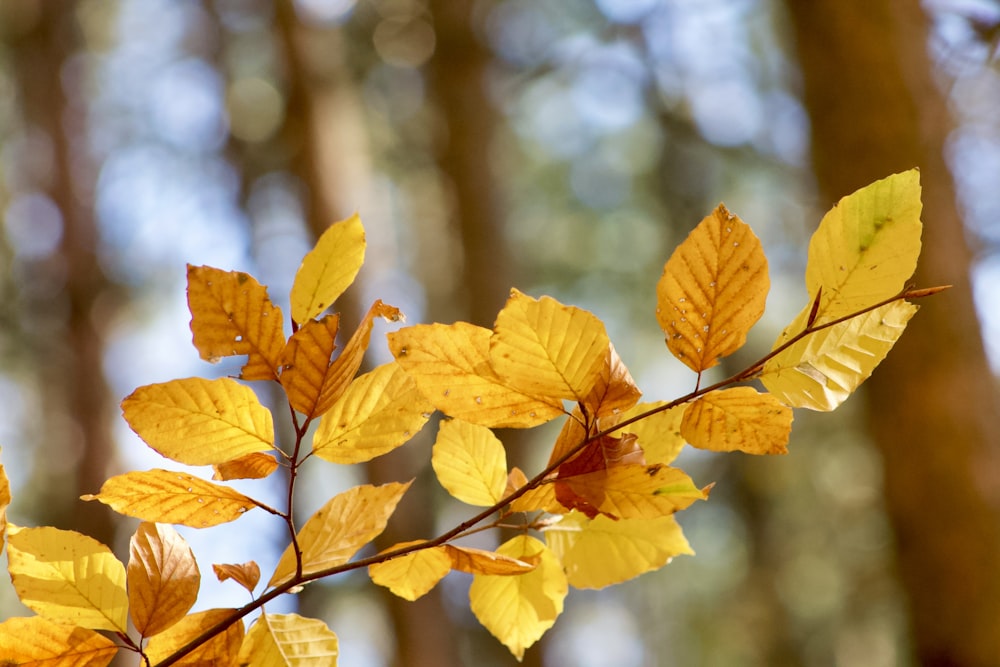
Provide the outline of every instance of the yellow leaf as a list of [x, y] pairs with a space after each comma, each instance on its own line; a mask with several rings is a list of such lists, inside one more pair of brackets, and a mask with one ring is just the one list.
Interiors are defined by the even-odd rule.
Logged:
[[[682, 404], [659, 412], [623, 427], [620, 433], [630, 433], [636, 435], [645, 456], [646, 464], [670, 464], [678, 455], [686, 443], [680, 432], [682, 418], [687, 408], [687, 404]], [[663, 405], [665, 401], [650, 403], [642, 403], [620, 414], [620, 422]]]
[[112, 477], [105, 482], [99, 494], [89, 494], [82, 496], [83, 501], [97, 500], [111, 507], [119, 513], [149, 521], [187, 525], [196, 528], [203, 528], [236, 520], [255, 505], [249, 498], [228, 487], [218, 485], [185, 473], [156, 469], [144, 472], [136, 471]]
[[679, 469], [658, 464], [649, 466], [639, 465], [625, 465], [559, 479], [557, 483], [557, 494], [559, 485], [565, 484], [572, 493], [586, 501], [585, 505], [567, 507], [584, 511], [589, 508], [613, 518], [630, 519], [651, 519], [670, 514], [690, 506], [693, 502], [707, 498], [707, 493], [697, 488], [688, 476]]
[[918, 307], [904, 301], [896, 301], [873, 311], [808, 335], [766, 362], [761, 375], [762, 384], [780, 401], [792, 407], [802, 407], [820, 411], [830, 411], [840, 405], [862, 382], [868, 378], [902, 334], [909, 319], [915, 314]]
[[546, 422], [564, 413], [561, 399], [535, 396], [509, 385], [497, 375], [490, 364], [490, 330], [463, 322], [450, 325], [437, 324], [413, 326], [388, 334], [389, 347], [398, 362], [413, 378], [421, 391], [437, 409], [454, 418], [488, 427], [529, 428]]
[[588, 432], [583, 423], [584, 416], [578, 407], [573, 410], [571, 417], [564, 422], [555, 442], [547, 465], [550, 465], [583, 443], [588, 438]]
[[443, 547], [451, 560], [451, 568], [455, 570], [473, 574], [501, 575], [505, 576], [526, 574], [538, 566], [539, 561], [538, 557], [531, 557], [529, 561], [516, 558], [496, 552], [448, 544]]
[[[352, 488], [332, 498], [309, 519], [296, 536], [302, 553], [302, 573], [308, 574], [346, 563], [356, 552], [381, 533], [399, 501], [411, 484], [389, 483], [381, 486], [364, 485]], [[268, 585], [274, 586], [292, 578], [296, 571], [296, 560], [291, 544], [284, 552]]]
[[553, 624], [563, 609], [563, 604], [568, 588], [566, 577], [558, 560], [544, 544], [531, 536], [518, 536], [503, 544], [498, 550], [500, 554], [520, 560], [537, 560], [539, 564], [534, 570], [520, 576], [474, 575], [469, 595], [471, 609], [482, 625], [511, 651], [519, 662], [523, 657], [524, 651], [538, 640]]
[[304, 258], [296, 274], [291, 291], [291, 304], [293, 321], [302, 324], [318, 315], [331, 306], [352, 282], [363, 264], [366, 244], [364, 231], [360, 218], [356, 214], [347, 219], [334, 223], [321, 235], [315, 247]]
[[433, 447], [431, 463], [440, 483], [451, 495], [465, 503], [480, 506], [489, 506], [499, 501], [503, 496], [507, 480], [506, 455], [503, 445], [488, 428], [457, 420], [441, 421], [436, 441]]
[[249, 380], [266, 380], [277, 379], [278, 361], [285, 344], [282, 313], [269, 299], [267, 289], [247, 273], [222, 270], [206, 266], [196, 267], [188, 265], [188, 303], [192, 318], [190, 326], [194, 344], [203, 359], [213, 362], [224, 356], [249, 355], [240, 377]]
[[12, 499], [9, 482], [3, 465], [0, 465], [0, 538], [5, 534], [7, 525], [6, 512], [10, 504]]
[[577, 588], [597, 589], [622, 582], [666, 565], [675, 555], [694, 554], [674, 517], [666, 516], [650, 519], [629, 519], [616, 521], [602, 515], [589, 519], [579, 512], [571, 512], [545, 528], [546, 543], [560, 561], [567, 575], [569, 584]]
[[657, 286], [657, 319], [666, 336], [666, 343], [672, 354], [697, 373], [717, 364], [719, 358], [733, 353], [744, 344], [749, 330], [763, 314], [767, 294], [770, 286], [767, 262], [760, 243], [748, 225], [721, 204], [703, 220], [675, 250], [665, 265], [663, 274]]
[[185, 616], [197, 599], [200, 585], [200, 574], [192, 551], [183, 538], [170, 526], [142, 522], [130, 541], [130, 557], [127, 568], [127, 587], [130, 613], [134, 626], [144, 638], [162, 632]]
[[319, 320], [308, 320], [289, 339], [280, 359], [281, 372], [280, 381], [293, 408], [309, 417], [318, 416], [317, 406], [324, 386], [330, 378], [331, 357], [336, 348], [336, 336], [339, 329], [339, 314], [330, 314]]
[[[152, 664], [162, 661], [205, 631], [234, 616], [235, 609], [211, 609], [186, 616], [165, 631], [150, 638], [146, 650], [146, 654]], [[210, 667], [218, 665], [235, 665], [244, 635], [244, 627], [241, 619], [230, 625], [219, 634], [205, 642], [174, 664], [184, 667]]]
[[241, 649], [239, 664], [249, 667], [336, 667], [339, 652], [338, 637], [320, 620], [303, 617], [296, 614], [263, 614], [250, 629]]
[[213, 564], [213, 569], [219, 581], [222, 582], [231, 578], [252, 593], [260, 578], [260, 569], [256, 562], [252, 560], [242, 564]]
[[604, 363], [597, 381], [584, 402], [590, 416], [604, 417], [616, 415], [634, 406], [641, 396], [641, 392], [635, 384], [632, 377], [617, 353], [612, 343], [606, 355]]
[[[452, 569], [452, 559], [444, 547], [434, 547], [412, 552], [387, 561], [369, 566], [369, 576], [374, 583], [386, 587], [394, 594], [406, 600], [413, 601], [421, 597], [431, 590]], [[423, 542], [420, 540], [396, 544], [385, 551], [391, 551]]]
[[[512, 502], [510, 507], [513, 512], [525, 512], [544, 511], [552, 513], [562, 513], [566, 511], [555, 496], [553, 484], [549, 483], [545, 483], [527, 492]], [[511, 468], [504, 493], [505, 497], [527, 484], [528, 480], [525, 474], [516, 466]]]
[[40, 615], [52, 621], [98, 630], [127, 632], [126, 568], [115, 557], [109, 548], [94, 539], [76, 532], [47, 527], [23, 528], [10, 524], [8, 530], [8, 547], [9, 569], [14, 587], [22, 603]]
[[124, 417], [134, 431], [152, 448], [168, 458], [190, 465], [211, 465], [233, 460], [254, 452], [268, 451], [275, 441], [271, 413], [261, 405], [253, 391], [229, 378], [210, 380], [199, 378], [188, 378], [140, 387], [122, 402]]
[[596, 316], [582, 309], [564, 305], [549, 297], [534, 300], [515, 289], [498, 315], [490, 345], [490, 360], [494, 370], [508, 384], [533, 395], [584, 401], [600, 377], [610, 343], [603, 324]]
[[433, 411], [409, 376], [396, 363], [387, 363], [356, 379], [328, 413], [324, 415], [314, 437], [313, 452], [325, 460], [342, 464], [363, 462], [384, 454], [406, 443], [423, 427]]
[[32, 667], [65, 667], [70, 666], [103, 667], [109, 664], [119, 649], [113, 641], [94, 631], [80, 627], [55, 623], [39, 616], [25, 618], [19, 617], [10, 618], [0, 623], [0, 665], [28, 665]]
[[750, 454], [785, 454], [793, 420], [792, 410], [770, 394], [760, 393], [750, 387], [734, 387], [708, 393], [691, 403], [684, 413], [681, 428], [682, 436], [694, 447], [716, 451], [740, 451]]
[[270, 453], [254, 452], [233, 460], [213, 465], [213, 479], [220, 481], [226, 481], [236, 479], [262, 479], [273, 473], [279, 465], [274, 455]]

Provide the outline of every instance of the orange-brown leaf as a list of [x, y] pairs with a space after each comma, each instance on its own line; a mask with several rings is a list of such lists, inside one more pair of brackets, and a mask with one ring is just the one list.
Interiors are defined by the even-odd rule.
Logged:
[[192, 551], [184, 539], [171, 526], [142, 522], [130, 541], [130, 556], [126, 571], [130, 614], [134, 625], [142, 636], [148, 637], [162, 632], [184, 617], [196, 601], [200, 585], [200, 574]]
[[95, 631], [76, 626], [56, 623], [40, 616], [26, 617], [12, 617], [0, 623], [0, 665], [26, 665], [32, 667], [57, 667], [68, 666], [103, 667], [112, 661], [119, 649], [114, 642]]
[[[206, 630], [213, 627], [234, 615], [235, 609], [211, 609], [186, 616], [167, 630], [150, 638], [145, 653], [153, 665], [163, 660]], [[204, 643], [174, 664], [184, 667], [207, 667], [211, 665], [235, 665], [244, 636], [244, 627], [242, 619], [231, 624], [222, 632]]]
[[309, 417], [318, 416], [319, 400], [325, 385], [331, 378], [331, 359], [336, 347], [336, 338], [339, 327], [339, 314], [330, 314], [320, 320], [309, 320], [290, 337], [280, 359], [281, 371], [280, 381], [293, 408]]
[[246, 272], [226, 271], [206, 266], [197, 267], [188, 265], [188, 303], [192, 317], [190, 325], [194, 343], [202, 359], [215, 362], [222, 356], [249, 355], [240, 377], [249, 380], [263, 380], [276, 379], [280, 355], [285, 343], [282, 313], [269, 299], [267, 289]]
[[657, 464], [652, 466], [634, 465], [615, 466], [607, 469], [559, 479], [555, 483], [557, 497], [567, 509], [577, 509], [592, 518], [602, 513], [610, 518], [653, 518], [671, 514], [707, 497], [707, 492], [698, 489], [687, 475], [678, 469]]
[[559, 467], [558, 474], [560, 478], [573, 476], [602, 470], [623, 465], [637, 465], [644, 466], [646, 462], [642, 450], [639, 446], [637, 437], [633, 434], [625, 433], [620, 437], [604, 436], [591, 441], [577, 454]]
[[588, 415], [599, 418], [618, 414], [634, 406], [642, 395], [636, 384], [611, 343], [602, 369], [597, 381], [583, 403], [587, 410]]
[[213, 479], [220, 481], [225, 481], [237, 479], [262, 479], [273, 473], [279, 465], [275, 457], [271, 453], [255, 452], [230, 461], [213, 465]]
[[260, 569], [256, 562], [252, 560], [242, 564], [213, 564], [213, 570], [220, 582], [232, 579], [252, 593], [260, 578]]
[[447, 544], [443, 546], [451, 561], [451, 568], [455, 570], [473, 574], [502, 575], [517, 575], [529, 572], [537, 566], [539, 561], [538, 557], [515, 558], [495, 552]]
[[708, 393], [690, 404], [684, 414], [681, 424], [681, 434], [692, 446], [717, 451], [740, 451], [751, 454], [787, 454], [787, 445], [793, 418], [793, 411], [770, 394], [758, 392], [750, 387], [735, 387]]

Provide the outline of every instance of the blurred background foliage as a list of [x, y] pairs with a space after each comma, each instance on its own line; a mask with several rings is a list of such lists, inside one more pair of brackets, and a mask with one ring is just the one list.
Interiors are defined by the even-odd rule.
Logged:
[[[1000, 5], [983, 0], [594, 0], [0, 0], [0, 445], [14, 489], [13, 521], [80, 529], [124, 550], [134, 523], [75, 499], [124, 469], [168, 466], [128, 433], [116, 403], [137, 386], [184, 376], [235, 373], [236, 365], [205, 366], [191, 346], [184, 290], [184, 262], [251, 271], [283, 306], [299, 260], [325, 226], [358, 210], [368, 229], [368, 259], [357, 284], [338, 305], [350, 329], [375, 297], [402, 308], [411, 322], [466, 320], [489, 326], [511, 286], [590, 309], [600, 317], [649, 401], [689, 391], [695, 379], [666, 352], [653, 314], [656, 281], [672, 248], [722, 199], [762, 236], [774, 282], [766, 316], [728, 369], [760, 357], [807, 298], [801, 285], [806, 242], [822, 213], [842, 195], [895, 171], [920, 166], [925, 190], [925, 251], [919, 283], [957, 285], [925, 307], [869, 386], [834, 415], [798, 414], [789, 456], [768, 459], [687, 452], [679, 463], [701, 483], [717, 482], [711, 498], [679, 517], [697, 555], [611, 590], [571, 592], [564, 616], [524, 663], [549, 666], [756, 665], [991, 665], [1000, 660], [1000, 473], [992, 360], [998, 359], [1000, 167]], [[412, 605], [394, 600], [359, 575], [317, 585], [275, 607], [323, 617], [341, 638], [342, 666], [507, 665], [514, 661], [470, 616], [465, 596], [469, 578], [454, 573], [436, 593]], [[418, 477], [384, 540], [422, 538], [466, 516], [431, 480], [427, 434], [368, 466], [312, 465], [301, 512], [354, 483]], [[200, 608], [244, 603], [234, 588], [209, 581], [210, 563], [256, 559], [267, 572], [287, 539], [277, 527], [250, 515], [229, 528], [186, 532], [206, 574]], [[502, 434], [519, 463], [530, 468], [546, 458], [553, 430]], [[0, 614], [26, 613], [3, 586]], [[378, 335], [369, 356], [372, 365], [389, 359]], [[257, 481], [245, 489], [266, 499], [276, 489]]]

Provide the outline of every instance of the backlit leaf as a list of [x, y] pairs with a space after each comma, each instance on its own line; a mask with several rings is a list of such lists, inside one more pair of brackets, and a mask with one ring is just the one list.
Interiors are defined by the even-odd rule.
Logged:
[[213, 465], [213, 479], [220, 481], [226, 481], [236, 479], [262, 479], [273, 473], [279, 465], [274, 455], [270, 453], [254, 452], [233, 460]]
[[12, 499], [9, 482], [3, 465], [0, 463], [0, 539], [5, 534], [7, 525], [6, 512], [10, 504]]
[[770, 286], [767, 262], [760, 243], [750, 227], [720, 204], [713, 213], [706, 217], [675, 250], [665, 265], [663, 274], [657, 286], [657, 319], [666, 336], [666, 343], [672, 354], [697, 373], [717, 364], [719, 358], [733, 353], [745, 343], [748, 331], [764, 312], [766, 297]]
[[808, 335], [766, 362], [760, 379], [769, 392], [786, 405], [824, 411], [834, 410], [873, 372], [902, 334], [909, 319], [915, 314], [918, 307], [904, 301], [895, 301], [873, 311]]
[[[369, 576], [374, 583], [386, 587], [394, 594], [406, 600], [413, 601], [421, 597], [431, 590], [452, 568], [452, 559], [444, 547], [434, 547], [411, 552], [384, 562], [369, 566]], [[423, 540], [395, 544], [385, 551], [391, 551], [423, 542]]]
[[55, 623], [40, 616], [10, 618], [0, 623], [0, 665], [24, 665], [34, 667], [103, 667], [111, 662], [118, 650], [117, 645], [111, 640], [95, 631], [76, 626]]
[[649, 466], [637, 465], [627, 465], [560, 479], [556, 483], [556, 495], [567, 509], [576, 509], [592, 517], [600, 513], [612, 518], [631, 519], [651, 519], [671, 514], [707, 497], [707, 493], [697, 488], [686, 474], [678, 469], [658, 464]]
[[507, 479], [506, 454], [503, 446], [490, 429], [458, 420], [447, 420], [441, 422], [432, 453], [431, 463], [440, 483], [454, 497], [468, 504], [480, 506], [491, 506], [503, 497]]
[[347, 219], [334, 223], [321, 235], [316, 245], [304, 258], [296, 274], [291, 292], [292, 317], [295, 322], [302, 324], [318, 315], [331, 306], [353, 281], [364, 261], [365, 249], [365, 233], [360, 219], [356, 214]]
[[281, 374], [280, 381], [293, 408], [309, 417], [313, 417], [321, 414], [317, 409], [323, 388], [331, 377], [330, 372], [331, 359], [336, 347], [336, 336], [339, 329], [339, 314], [330, 314], [319, 320], [308, 320], [290, 337], [280, 359]]
[[793, 419], [792, 410], [770, 394], [760, 393], [750, 387], [734, 387], [707, 393], [690, 404], [684, 414], [681, 426], [681, 434], [692, 446], [715, 451], [740, 451], [750, 454], [787, 454], [787, 445]]
[[528, 573], [516, 576], [474, 575], [469, 595], [471, 609], [482, 625], [509, 649], [520, 662], [526, 649], [539, 640], [562, 612], [564, 599], [568, 591], [566, 576], [559, 561], [545, 545], [533, 537], [522, 535], [509, 540], [498, 549], [498, 553], [519, 560], [538, 560], [538, 566]]
[[194, 344], [203, 359], [215, 362], [222, 356], [249, 355], [240, 377], [249, 380], [264, 380], [277, 379], [279, 359], [285, 344], [282, 312], [269, 299], [267, 289], [247, 273], [222, 270], [206, 266], [197, 267], [188, 265], [188, 303], [192, 318], [190, 326]]
[[597, 381], [584, 401], [589, 415], [600, 417], [615, 415], [632, 407], [636, 404], [641, 396], [641, 392], [635, 384], [633, 378], [621, 360], [612, 344], [609, 348], [599, 375]]
[[[305, 575], [345, 563], [360, 549], [381, 533], [409, 484], [390, 483], [381, 486], [365, 485], [352, 488], [332, 498], [309, 519], [299, 532], [297, 537], [299, 546], [302, 551], [302, 570]], [[268, 585], [274, 586], [292, 578], [296, 571], [295, 555], [290, 544], [284, 552]]]
[[213, 564], [213, 571], [215, 572], [217, 579], [221, 582], [232, 579], [252, 593], [260, 579], [260, 569], [256, 562], [252, 560], [242, 564]]
[[228, 487], [215, 484], [192, 475], [180, 472], [156, 469], [148, 471], [135, 471], [110, 478], [103, 485], [99, 494], [89, 494], [82, 496], [83, 500], [97, 500], [111, 507], [119, 513], [148, 521], [186, 525], [196, 528], [203, 528], [235, 520], [255, 506], [249, 498]]
[[339, 653], [338, 637], [321, 620], [303, 617], [296, 614], [263, 614], [250, 628], [240, 653], [240, 664], [249, 667], [336, 667]]
[[498, 315], [490, 345], [490, 360], [495, 371], [507, 383], [533, 395], [583, 401], [599, 380], [610, 343], [603, 324], [596, 316], [582, 309], [564, 305], [549, 297], [536, 300], [514, 289], [506, 304]]
[[473, 574], [501, 575], [506, 576], [523, 574], [536, 568], [539, 562], [538, 556], [522, 559], [496, 552], [448, 544], [443, 547], [450, 557], [452, 569]]
[[126, 569], [108, 547], [89, 537], [76, 532], [49, 527], [23, 528], [10, 524], [8, 530], [8, 548], [9, 570], [14, 587], [21, 602], [40, 615], [52, 621], [98, 630], [125, 632], [127, 627]]
[[[526, 512], [545, 511], [551, 513], [566, 513], [566, 508], [556, 499], [554, 483], [545, 482], [525, 493], [510, 504], [511, 511], [520, 512]], [[518, 467], [513, 467], [508, 476], [507, 487], [504, 494], [506, 496], [526, 485], [528, 481], [524, 473]]]
[[602, 515], [589, 519], [579, 512], [571, 512], [545, 528], [546, 543], [562, 564], [570, 585], [579, 588], [597, 589], [622, 582], [649, 571], [659, 569], [677, 555], [693, 553], [673, 515], [649, 519], [625, 519], [616, 521]]
[[130, 540], [130, 557], [127, 567], [127, 587], [131, 619], [139, 633], [146, 638], [165, 630], [185, 616], [197, 599], [200, 585], [200, 573], [192, 551], [184, 539], [171, 526], [142, 522]]
[[509, 385], [497, 375], [490, 364], [490, 330], [463, 322], [457, 322], [451, 325], [435, 324], [413, 326], [388, 334], [389, 347], [398, 362], [413, 378], [421, 391], [437, 409], [454, 418], [492, 428], [502, 427], [527, 428], [544, 423], [564, 413], [561, 399], [535, 396]]
[[254, 452], [268, 451], [272, 448], [274, 437], [271, 413], [262, 406], [252, 390], [228, 378], [215, 379], [188, 378], [140, 387], [122, 402], [124, 417], [134, 431], [152, 448], [168, 458], [190, 465], [210, 465], [233, 460]]
[[[635, 434], [646, 458], [646, 464], [670, 464], [678, 455], [686, 443], [681, 434], [680, 426], [687, 404], [682, 404], [672, 408], [658, 412], [622, 428], [621, 432]], [[663, 405], [665, 401], [653, 403], [641, 403], [628, 410], [621, 413], [619, 421], [623, 421]]]
[[[145, 653], [153, 665], [160, 662], [207, 630], [233, 616], [235, 609], [212, 609], [187, 615], [165, 631], [150, 638]], [[205, 642], [174, 664], [184, 667], [208, 667], [212, 665], [235, 665], [244, 636], [243, 620], [237, 620], [219, 634]]]
[[313, 452], [325, 460], [343, 464], [367, 461], [384, 454], [406, 443], [426, 423], [433, 409], [416, 387], [412, 379], [395, 363], [387, 363], [356, 379], [328, 413], [324, 415], [314, 437]]

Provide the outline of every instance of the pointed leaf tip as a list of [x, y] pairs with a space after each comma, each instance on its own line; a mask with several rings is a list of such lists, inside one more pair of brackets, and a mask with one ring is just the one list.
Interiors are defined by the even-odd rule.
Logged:
[[334, 223], [321, 235], [316, 245], [304, 258], [296, 274], [291, 292], [292, 319], [301, 325], [320, 314], [332, 305], [354, 280], [363, 263], [366, 243], [364, 229], [359, 217], [356, 213], [348, 219]]

